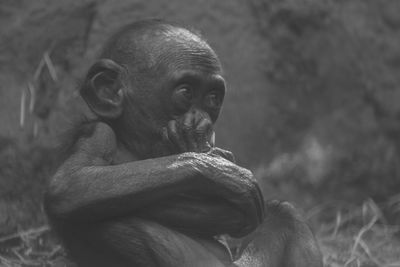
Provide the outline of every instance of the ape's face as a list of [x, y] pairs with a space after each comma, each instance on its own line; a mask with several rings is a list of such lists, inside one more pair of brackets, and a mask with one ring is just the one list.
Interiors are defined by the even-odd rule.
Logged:
[[193, 145], [201, 150], [205, 148], [207, 142], [209, 143], [213, 132], [212, 127], [218, 118], [225, 94], [225, 82], [221, 75], [221, 68], [218, 59], [213, 51], [204, 43], [179, 36], [175, 39], [171, 38], [163, 41], [162, 45], [152, 58], [155, 62], [148, 73], [141, 76], [142, 81], [138, 83], [140, 86], [131, 87], [128, 91], [122, 116], [124, 125], [130, 125], [126, 131], [131, 131], [138, 139], [147, 140], [151, 139], [157, 147], [157, 153], [166, 154], [173, 153], [169, 147], [175, 138], [192, 139], [199, 144]]

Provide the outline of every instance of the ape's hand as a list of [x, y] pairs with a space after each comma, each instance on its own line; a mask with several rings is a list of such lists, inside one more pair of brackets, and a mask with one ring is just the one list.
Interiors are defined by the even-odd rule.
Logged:
[[234, 155], [229, 151], [214, 147], [215, 139], [215, 133], [212, 129], [212, 124], [208, 116], [204, 116], [204, 117], [195, 113], [189, 113], [183, 117], [183, 120], [172, 120], [169, 122], [167, 127], [164, 127], [164, 139], [172, 148], [175, 153], [194, 152], [202, 153], [203, 152], [220, 156], [234, 163], [235, 163]]
[[250, 171], [237, 165], [215, 153], [185, 153], [180, 157], [184, 161], [193, 162], [193, 166], [199, 174], [199, 179], [201, 179], [204, 187], [204, 180], [206, 185], [204, 192], [204, 196], [208, 195], [221, 197], [230, 203], [242, 213], [246, 226], [241, 233], [236, 234], [242, 236], [252, 231], [263, 221], [264, 215], [264, 199], [256, 180]]
[[203, 152], [208, 152], [214, 145], [214, 134], [212, 122], [207, 114], [199, 112], [189, 112], [180, 119], [169, 121], [167, 126], [163, 128], [163, 138], [169, 145], [173, 153], [196, 152], [200, 153]]
[[[212, 126], [210, 121], [206, 118], [202, 118], [197, 124], [193, 123], [186, 126], [179, 124], [183, 123], [172, 119], [168, 124], [168, 126], [164, 128], [164, 139], [168, 142], [172, 149], [175, 153], [194, 152], [198, 152], [199, 153], [203, 152], [211, 154], [218, 155], [234, 163], [235, 163], [235, 159], [233, 153], [229, 151], [220, 148], [214, 147], [215, 138], [215, 134], [212, 130]], [[194, 122], [196, 120], [188, 120]], [[189, 117], [188, 115], [183, 118]]]

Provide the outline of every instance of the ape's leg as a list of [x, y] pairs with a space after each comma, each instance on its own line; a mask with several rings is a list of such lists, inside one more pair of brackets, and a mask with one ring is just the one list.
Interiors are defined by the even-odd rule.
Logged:
[[[87, 267], [96, 266], [111, 266], [126, 267], [130, 266], [145, 267], [184, 267], [188, 266], [199, 267], [207, 266], [212, 267], [224, 267], [227, 262], [230, 262], [230, 258], [223, 258], [225, 248], [219, 243], [206, 240], [195, 239], [165, 227], [157, 223], [132, 217], [101, 223], [79, 230], [80, 240], [84, 240], [85, 244], [80, 246], [79, 251], [75, 251], [74, 258], [80, 260], [79, 266]], [[77, 248], [77, 244], [70, 244], [69, 247]], [[109, 265], [110, 262], [114, 264]]]
[[241, 267], [246, 267], [250, 266], [255, 267], [322, 267], [322, 257], [315, 239], [309, 227], [301, 218], [294, 208], [288, 203], [276, 201], [268, 201], [265, 208], [266, 216], [262, 225], [254, 232], [242, 240], [243, 244], [248, 244], [239, 260], [234, 263]]

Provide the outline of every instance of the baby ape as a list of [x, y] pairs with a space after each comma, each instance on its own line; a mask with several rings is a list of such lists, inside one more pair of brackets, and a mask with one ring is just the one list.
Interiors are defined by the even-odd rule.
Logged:
[[[320, 253], [311, 231], [289, 204], [276, 201], [264, 202], [260, 189], [251, 172], [235, 164], [231, 153], [215, 147], [213, 126], [218, 117], [225, 93], [225, 85], [219, 61], [215, 53], [199, 35], [179, 26], [156, 20], [135, 22], [124, 28], [110, 39], [99, 59], [90, 69], [80, 92], [96, 119], [82, 124], [78, 127], [67, 158], [50, 180], [45, 199], [45, 207], [53, 227], [63, 240], [71, 258], [80, 266], [108, 266], [215, 267], [220, 266], [317, 267], [322, 266]], [[222, 235], [234, 236], [240, 245], [235, 247], [224, 244], [217, 237]]]

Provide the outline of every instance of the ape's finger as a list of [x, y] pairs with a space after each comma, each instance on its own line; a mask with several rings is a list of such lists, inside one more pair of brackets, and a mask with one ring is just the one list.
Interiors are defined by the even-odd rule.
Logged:
[[227, 160], [228, 160], [233, 163], [236, 163], [235, 158], [232, 152], [216, 147], [213, 147], [210, 153], [213, 154], [220, 156]]
[[222, 149], [217, 147], [214, 147], [210, 150], [209, 154], [213, 156], [218, 156], [223, 158], [233, 163], [235, 163], [235, 158], [232, 152], [225, 150]]
[[251, 197], [253, 201], [254, 208], [256, 219], [259, 225], [263, 222], [265, 214], [264, 213], [264, 198], [260, 188], [259, 187], [257, 182], [254, 177], [253, 180], [249, 181], [251, 183], [250, 190]]
[[264, 218], [264, 201], [263, 196], [260, 189], [259, 188], [257, 183], [255, 182], [254, 182], [250, 192], [252, 196], [254, 208], [255, 215], [256, 217], [256, 221], [260, 224], [263, 222]]
[[247, 235], [253, 231], [259, 226], [261, 222], [260, 217], [260, 209], [257, 198], [255, 199], [250, 185], [241, 184], [241, 187], [233, 186], [225, 187], [224, 190], [221, 190], [221, 196], [230, 202], [242, 212], [243, 216], [243, 223], [244, 227], [235, 233], [230, 233], [232, 237], [239, 238]]
[[188, 112], [183, 119], [182, 126], [181, 124], [184, 140], [185, 140], [188, 151], [193, 152], [198, 152], [198, 145], [196, 141], [195, 134], [195, 114], [192, 112]]
[[210, 142], [211, 136], [213, 131], [212, 130], [212, 124], [211, 120], [207, 118], [203, 118], [197, 125], [194, 132], [195, 134], [195, 138], [200, 152], [205, 152], [209, 151], [211, 147]]
[[241, 209], [243, 213], [244, 227], [235, 233], [231, 233], [231, 237], [238, 238], [243, 237], [249, 234], [256, 229], [259, 225], [257, 213], [256, 209], [254, 205], [255, 204], [251, 204], [246, 201], [246, 203], [243, 202], [238, 199], [238, 201], [233, 201], [234, 205], [238, 205], [241, 206]]
[[170, 151], [172, 154], [179, 153], [179, 151], [176, 145], [171, 141], [169, 136], [168, 133], [168, 129], [167, 127], [163, 127], [162, 130], [162, 139], [164, 143], [165, 144], [169, 147]]
[[215, 147], [215, 132], [213, 131], [210, 139], [210, 143], [211, 147]]
[[168, 122], [168, 127], [167, 129], [168, 137], [171, 142], [177, 149], [179, 153], [185, 152], [187, 151], [187, 147], [182, 137], [180, 136], [182, 135], [180, 131], [176, 121], [174, 120], [172, 120]]
[[265, 216], [265, 200], [262, 192], [257, 183], [255, 186], [255, 187], [257, 191], [257, 193], [256, 193], [258, 197], [257, 197], [259, 205], [259, 214], [260, 222], [261, 224], [264, 220]]

